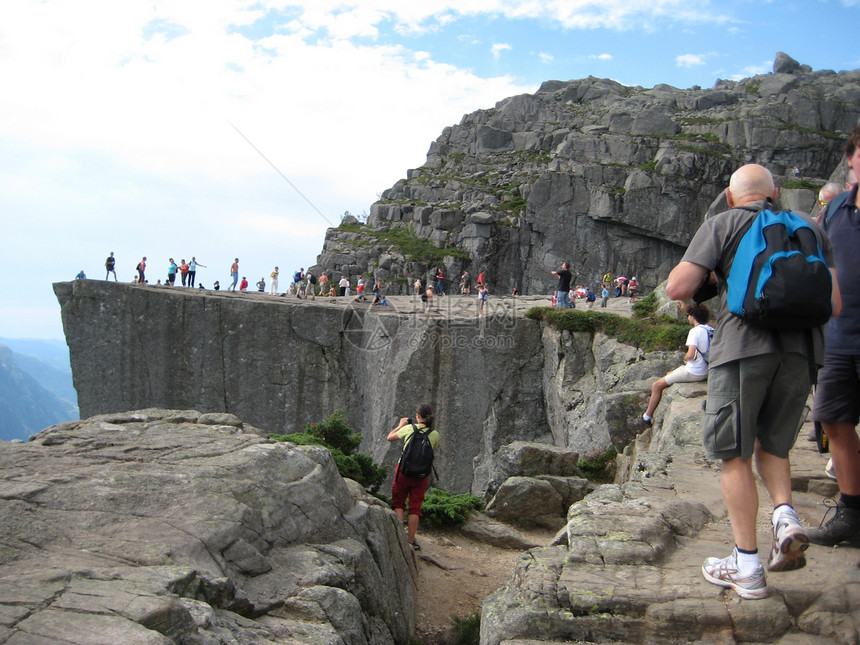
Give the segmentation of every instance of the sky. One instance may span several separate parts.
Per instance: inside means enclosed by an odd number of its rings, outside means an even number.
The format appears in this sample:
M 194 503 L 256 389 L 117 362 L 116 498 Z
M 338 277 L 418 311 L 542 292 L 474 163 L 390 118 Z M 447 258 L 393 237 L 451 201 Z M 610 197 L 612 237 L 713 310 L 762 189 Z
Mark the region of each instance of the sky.
M 272 0 L 20 0 L 0 3 L 0 272 L 5 278 L 0 306 L 0 338 L 63 338 L 60 309 L 50 285 L 84 271 L 89 279 L 104 279 L 104 259 L 113 250 L 120 281 L 131 281 L 137 262 L 146 255 L 150 282 L 166 276 L 169 258 L 199 261 L 198 282 L 226 284 L 234 257 L 252 285 L 279 265 L 282 287 L 296 269 L 314 264 L 328 227 L 337 225 L 345 212 L 365 216 L 383 191 L 424 163 L 431 142 L 465 115 L 513 95 L 535 92 L 544 81 L 581 79 L 590 75 L 648 88 L 663 82 L 683 89 L 770 72 L 778 50 L 815 69 L 860 69 L 860 47 L 840 44 L 851 39 L 836 35 L 860 19 L 860 0 L 639 0 L 300 0 L 295 2 Z

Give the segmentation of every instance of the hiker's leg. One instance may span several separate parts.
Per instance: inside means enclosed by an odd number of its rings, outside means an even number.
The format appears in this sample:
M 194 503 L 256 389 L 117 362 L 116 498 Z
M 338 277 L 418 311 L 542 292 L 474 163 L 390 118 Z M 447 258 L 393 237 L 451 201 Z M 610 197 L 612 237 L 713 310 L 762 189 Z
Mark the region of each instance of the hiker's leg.
M 738 547 L 746 551 L 753 551 L 757 550 L 756 533 L 756 518 L 759 504 L 755 480 L 752 471 L 751 460 L 739 458 L 722 460 L 721 486 L 724 500 L 727 508 L 735 542 Z
M 652 384 L 649 402 L 645 413 L 649 418 L 652 417 L 661 400 L 663 391 L 669 386 L 665 377 L 661 377 Z
M 756 468 L 764 483 L 773 501 L 774 507 L 784 504 L 792 504 L 790 463 L 788 459 L 775 456 L 762 449 L 760 442 L 756 441 L 755 454 Z

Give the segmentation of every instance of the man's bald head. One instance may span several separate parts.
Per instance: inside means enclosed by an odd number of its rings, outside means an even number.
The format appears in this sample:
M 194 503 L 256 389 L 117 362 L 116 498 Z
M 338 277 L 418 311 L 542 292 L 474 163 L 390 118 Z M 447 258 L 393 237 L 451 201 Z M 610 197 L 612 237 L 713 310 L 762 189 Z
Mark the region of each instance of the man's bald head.
M 731 207 L 741 206 L 768 198 L 776 199 L 779 190 L 775 188 L 772 174 L 768 169 L 758 164 L 746 164 L 732 174 L 729 186 L 726 191 L 727 201 Z
M 837 182 L 827 182 L 821 189 L 819 193 L 819 200 L 822 207 L 828 203 L 845 189 Z

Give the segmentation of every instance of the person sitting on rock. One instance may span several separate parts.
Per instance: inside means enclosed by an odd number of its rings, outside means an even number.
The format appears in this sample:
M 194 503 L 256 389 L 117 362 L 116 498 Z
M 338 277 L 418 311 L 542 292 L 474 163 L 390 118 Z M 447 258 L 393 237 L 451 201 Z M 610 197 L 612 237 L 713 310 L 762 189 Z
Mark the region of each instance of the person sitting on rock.
M 661 400 L 663 391 L 675 383 L 697 382 L 706 380 L 708 375 L 708 355 L 713 328 L 707 324 L 709 317 L 709 309 L 704 305 L 694 305 L 685 309 L 683 303 L 679 303 L 681 310 L 686 312 L 688 320 L 692 327 L 686 340 L 687 351 L 684 356 L 684 364 L 652 383 L 650 399 L 646 410 L 642 417 L 643 424 L 649 427 L 652 423 L 652 417 Z

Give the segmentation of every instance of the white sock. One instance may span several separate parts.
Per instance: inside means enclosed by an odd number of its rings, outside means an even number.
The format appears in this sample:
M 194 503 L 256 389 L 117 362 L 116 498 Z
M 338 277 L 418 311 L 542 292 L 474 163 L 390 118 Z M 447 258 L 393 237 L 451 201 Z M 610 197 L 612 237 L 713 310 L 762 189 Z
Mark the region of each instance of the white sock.
M 736 549 L 736 561 L 739 571 L 742 576 L 751 574 L 760 566 L 759 555 L 757 551 L 754 553 L 744 553 Z
M 649 421 L 653 418 L 651 416 L 646 413 L 643 414 L 643 418 L 645 421 Z

